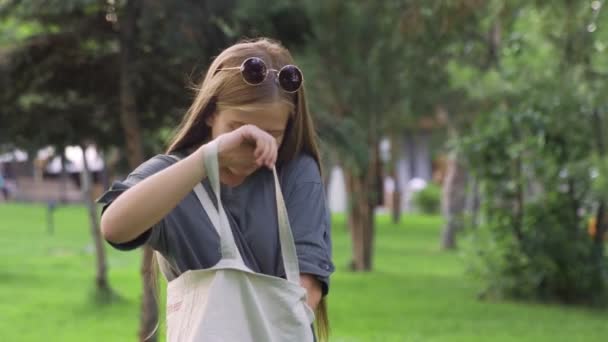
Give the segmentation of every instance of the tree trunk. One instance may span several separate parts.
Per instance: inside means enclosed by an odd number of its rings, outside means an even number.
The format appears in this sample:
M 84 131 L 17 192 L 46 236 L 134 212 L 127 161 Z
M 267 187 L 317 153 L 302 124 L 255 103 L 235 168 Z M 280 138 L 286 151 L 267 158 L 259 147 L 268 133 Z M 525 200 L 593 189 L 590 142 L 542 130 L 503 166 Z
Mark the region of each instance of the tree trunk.
M 401 219 L 401 188 L 399 180 L 398 167 L 398 162 L 400 154 L 401 148 L 397 135 L 393 134 L 391 138 L 391 165 L 391 176 L 394 182 L 394 190 L 392 196 L 392 220 L 394 224 L 398 224 Z
M 141 142 L 141 134 L 138 120 L 134 84 L 134 78 L 136 74 L 135 65 L 136 60 L 135 49 L 138 34 L 137 29 L 137 23 L 141 10 L 141 0 L 130 0 L 126 3 L 124 16 L 120 22 L 120 105 L 121 111 L 120 116 L 126 143 L 127 156 L 130 167 L 134 168 L 143 162 L 143 150 Z
M 394 168 L 392 177 L 394 181 L 394 191 L 392 195 L 392 222 L 395 224 L 399 224 L 401 220 L 401 196 L 400 183 L 398 179 L 398 173 L 396 172 L 396 168 Z
M 469 187 L 468 198 L 466 208 L 466 213 L 468 213 L 470 217 L 469 223 L 471 227 L 475 229 L 479 226 L 479 219 L 480 199 L 480 195 L 479 180 L 473 177 L 469 177 L 468 183 L 470 183 Z
M 351 269 L 355 271 L 371 271 L 372 267 L 372 262 L 375 224 L 374 219 L 374 211 L 377 201 L 377 176 L 378 172 L 377 163 L 377 159 L 379 155 L 377 143 L 372 143 L 370 148 L 367 173 L 356 172 L 346 169 L 344 171 L 348 186 L 351 202 L 349 206 L 349 223 L 352 241 L 353 257 L 351 264 Z
M 94 198 L 92 180 L 86 156 L 86 150 L 87 146 L 83 144 L 82 148 L 83 162 L 83 169 L 81 173 L 81 183 L 83 198 L 87 208 L 90 224 L 90 228 L 95 248 L 96 256 L 96 290 L 97 298 L 103 301 L 107 301 L 110 298 L 111 292 L 107 278 L 107 267 L 104 247 L 99 226 L 97 208 Z
M 441 245 L 442 249 L 452 249 L 456 248 L 456 244 L 455 237 L 458 230 L 462 229 L 466 198 L 466 189 L 467 177 L 465 169 L 458 162 L 456 153 L 448 157 L 446 174 L 443 187 L 442 198 L 442 211 L 446 222 L 442 234 Z
M 599 200 L 596 216 L 596 227 L 594 239 L 594 249 L 593 254 L 599 270 L 601 270 L 604 262 L 604 239 L 608 226 L 608 222 L 606 222 L 606 204 L 603 198 Z M 606 156 L 606 147 L 604 141 L 603 121 L 599 111 L 597 108 L 592 111 L 594 132 L 598 153 L 602 161 Z
M 352 175 L 350 171 L 345 170 L 345 174 L 348 182 L 351 203 L 349 207 L 349 219 L 348 221 L 350 228 L 352 243 L 352 258 L 351 269 L 355 271 L 371 271 L 372 265 L 374 218 L 373 214 L 375 205 L 372 199 L 373 196 L 369 196 L 370 190 L 366 185 L 368 177 Z
M 134 169 L 144 161 L 140 129 L 138 121 L 134 84 L 136 55 L 136 45 L 138 38 L 138 29 L 137 24 L 142 8 L 142 0 L 130 0 L 126 2 L 123 16 L 120 20 L 120 94 L 121 122 L 126 143 L 127 156 L 130 167 Z M 143 284 L 143 293 L 139 337 L 141 341 L 155 342 L 158 338 L 155 331 L 158 315 L 158 308 L 155 298 L 156 289 L 153 285 L 155 281 L 155 275 L 152 271 L 152 257 L 153 253 L 149 246 L 144 246 L 141 272 Z

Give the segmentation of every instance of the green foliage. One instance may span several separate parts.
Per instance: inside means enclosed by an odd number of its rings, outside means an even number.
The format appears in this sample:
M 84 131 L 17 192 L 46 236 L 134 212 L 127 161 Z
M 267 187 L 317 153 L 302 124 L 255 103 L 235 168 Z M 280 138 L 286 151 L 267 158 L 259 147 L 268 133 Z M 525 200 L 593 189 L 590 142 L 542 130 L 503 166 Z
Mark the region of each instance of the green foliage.
M 311 24 L 311 33 L 302 58 L 307 77 L 307 89 L 311 91 L 311 105 L 321 124 L 325 137 L 332 139 L 335 126 L 349 126 L 347 140 L 340 133 L 332 143 L 339 152 L 341 161 L 347 169 L 364 173 L 369 167 L 368 163 L 373 157 L 369 147 L 377 143 L 383 135 L 401 131 L 406 128 L 417 127 L 419 118 L 433 116 L 437 104 L 448 101 L 451 94 L 448 81 L 449 75 L 443 66 L 452 56 L 452 46 L 468 34 L 475 16 L 474 5 L 465 0 L 410 2 L 389 0 L 385 1 L 347 1 L 331 0 L 306 2 L 306 8 Z
M 121 24 L 126 20 L 125 7 L 127 3 L 140 2 L 132 46 L 134 56 L 128 72 L 132 80 L 137 114 L 142 133 L 146 154 L 156 154 L 164 148 L 166 131 L 174 129 L 192 99 L 188 84 L 200 80 L 212 57 L 238 39 L 265 34 L 275 37 L 277 32 L 287 32 L 294 16 L 301 18 L 301 12 L 295 12 L 286 2 L 265 7 L 256 5 L 254 1 L 179 2 L 171 1 L 142 2 L 138 0 L 109 2 L 88 0 L 46 1 L 43 6 L 37 0 L 0 2 L 0 85 L 3 89 L 0 99 L 0 143 L 9 143 L 24 148 L 36 148 L 41 146 L 75 144 L 88 139 L 103 147 L 120 146 L 124 145 L 120 115 Z M 304 17 L 302 27 L 289 35 L 280 37 L 293 41 L 303 41 L 306 22 Z M 255 8 L 256 16 L 245 16 L 246 9 Z
M 573 219 L 566 209 L 570 203 L 568 198 L 557 198 L 554 202 L 537 203 L 526 206 L 526 216 L 522 229 L 524 238 L 519 240 L 509 230 L 513 224 L 507 216 L 489 221 L 477 230 L 469 233 L 465 248 L 470 274 L 484 283 L 482 298 L 509 298 L 578 304 L 584 304 L 594 306 L 604 306 L 607 302 L 605 287 L 608 280 L 606 269 L 598 268 L 593 251 L 593 242 L 586 232 L 586 221 L 582 218 Z M 564 200 L 569 203 L 559 203 Z
M 598 167 L 591 170 L 591 174 L 593 181 L 593 194 L 596 198 L 604 200 L 608 200 L 608 157 L 601 158 L 597 157 L 594 164 Z
M 403 94 L 403 88 L 406 83 L 406 63 L 398 58 L 405 51 L 397 38 L 399 21 L 398 12 L 389 6 L 374 2 L 359 2 L 325 1 L 308 3 L 307 10 L 313 20 L 312 32 L 304 57 L 304 67 L 310 81 L 306 87 L 311 90 L 311 105 L 321 122 L 321 128 L 329 132 L 339 134 L 325 134 L 340 153 L 341 160 L 347 169 L 360 173 L 367 169 L 370 161 L 369 146 L 379 141 L 382 126 L 386 124 L 386 118 L 394 112 L 402 104 L 403 97 L 396 97 L 398 93 Z M 333 128 L 349 126 L 348 133 Z M 367 20 L 371 15 L 378 19 L 371 21 Z M 370 35 L 377 39 L 369 39 Z
M 517 3 L 494 1 L 496 11 L 489 10 L 486 28 L 498 28 L 501 37 L 494 45 L 486 43 L 486 49 L 494 52 L 494 62 L 483 67 L 460 60 L 452 60 L 447 67 L 451 76 L 450 83 L 467 94 L 467 98 L 481 109 L 469 132 L 458 140 L 460 150 L 472 175 L 480 181 L 482 196 L 482 223 L 479 229 L 470 233 L 469 261 L 470 269 L 486 283 L 485 295 L 600 305 L 608 304 L 608 277 L 602 243 L 591 238 L 587 232 L 588 219 L 597 215 L 605 196 L 601 195 L 606 183 L 602 174 L 605 169 L 605 134 L 607 104 L 605 99 L 606 59 L 601 52 L 603 42 L 608 34 L 606 9 L 596 9 L 583 2 L 560 2 L 549 6 L 543 3 Z
M 595 167 L 592 156 L 593 142 L 585 132 L 590 131 L 590 123 L 572 115 L 565 115 L 554 121 L 552 115 L 535 112 L 499 112 L 479 119 L 472 134 L 461 140 L 461 146 L 473 174 L 481 180 L 485 224 L 472 234 L 475 240 L 470 257 L 472 272 L 487 282 L 486 295 L 546 300 L 557 300 L 569 303 L 607 304 L 608 274 L 605 268 L 605 257 L 594 254 L 594 242 L 587 233 L 587 219 L 594 208 L 592 200 L 588 195 L 593 185 L 593 174 L 588 171 Z
M 441 194 L 441 187 L 438 185 L 433 183 L 429 183 L 425 188 L 415 193 L 413 199 L 414 206 L 423 213 L 428 214 L 440 214 Z

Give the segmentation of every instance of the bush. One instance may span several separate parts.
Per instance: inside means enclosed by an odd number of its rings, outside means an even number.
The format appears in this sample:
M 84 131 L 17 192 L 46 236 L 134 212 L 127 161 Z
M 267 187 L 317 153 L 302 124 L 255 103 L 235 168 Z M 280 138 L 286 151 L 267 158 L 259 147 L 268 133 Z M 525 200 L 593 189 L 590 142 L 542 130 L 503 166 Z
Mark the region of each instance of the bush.
M 413 201 L 414 205 L 417 209 L 426 214 L 437 214 L 440 212 L 441 194 L 441 187 L 433 183 L 429 183 L 425 188 L 415 193 L 414 192 Z
M 496 298 L 534 299 L 544 301 L 556 301 L 571 304 L 605 305 L 607 301 L 605 288 L 608 283 L 608 272 L 596 261 L 593 242 L 585 230 L 585 220 L 564 209 L 568 203 L 560 201 L 568 200 L 564 197 L 526 206 L 527 213 L 522 226 L 523 235 L 521 239 L 510 233 L 510 226 L 514 223 L 507 220 L 499 220 L 488 222 L 477 230 L 468 233 L 469 243 L 465 246 L 470 273 L 485 282 L 486 286 L 483 292 L 483 297 Z
M 461 148 L 471 174 L 480 181 L 482 196 L 482 225 L 476 230 L 469 233 L 470 243 L 466 253 L 471 272 L 482 280 L 486 286 L 483 292 L 484 297 L 502 297 L 594 305 L 608 305 L 608 271 L 601 243 L 594 242 L 587 232 L 587 218 L 597 213 L 599 198 L 593 196 L 593 173 L 589 171 L 599 167 L 590 152 L 593 148 L 592 143 L 583 133 L 589 124 L 577 118 L 562 117 L 556 121 L 540 113 L 530 112 L 493 114 L 477 122 L 474 133 L 461 141 Z

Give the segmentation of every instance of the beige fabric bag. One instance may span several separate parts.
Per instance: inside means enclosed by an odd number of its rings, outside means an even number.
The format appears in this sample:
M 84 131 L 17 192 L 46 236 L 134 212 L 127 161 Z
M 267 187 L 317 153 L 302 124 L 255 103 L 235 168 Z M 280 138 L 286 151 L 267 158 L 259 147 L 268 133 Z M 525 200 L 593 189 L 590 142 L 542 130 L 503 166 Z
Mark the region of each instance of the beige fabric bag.
M 274 175 L 280 243 L 287 280 L 281 278 L 253 272 L 244 263 L 235 243 L 227 217 L 220 200 L 220 193 L 217 143 L 211 142 L 205 150 L 205 166 L 208 177 L 218 200 L 217 210 L 202 185 L 198 184 L 194 190 L 204 209 L 208 214 L 220 237 L 222 259 L 210 269 L 187 271 L 169 283 L 167 290 L 167 341 L 174 342 L 202 341 L 206 342 L 225 341 L 253 341 L 257 342 L 284 341 L 313 341 L 312 323 L 314 319 L 314 314 L 307 304 L 306 290 L 300 285 L 298 260 L 288 217 L 276 172 L 273 170 Z M 157 252 L 157 257 L 164 275 L 170 274 L 170 263 Z

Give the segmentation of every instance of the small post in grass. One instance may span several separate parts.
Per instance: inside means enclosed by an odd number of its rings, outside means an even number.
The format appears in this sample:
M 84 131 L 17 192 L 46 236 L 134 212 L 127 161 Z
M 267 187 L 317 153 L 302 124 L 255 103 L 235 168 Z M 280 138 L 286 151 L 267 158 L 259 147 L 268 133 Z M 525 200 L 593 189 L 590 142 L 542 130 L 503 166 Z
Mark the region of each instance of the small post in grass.
M 47 201 L 47 231 L 49 235 L 53 235 L 54 231 L 54 212 L 56 208 L 57 204 L 55 200 L 51 200 Z

